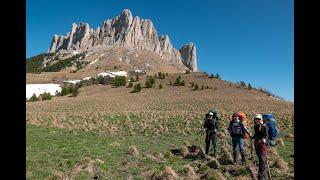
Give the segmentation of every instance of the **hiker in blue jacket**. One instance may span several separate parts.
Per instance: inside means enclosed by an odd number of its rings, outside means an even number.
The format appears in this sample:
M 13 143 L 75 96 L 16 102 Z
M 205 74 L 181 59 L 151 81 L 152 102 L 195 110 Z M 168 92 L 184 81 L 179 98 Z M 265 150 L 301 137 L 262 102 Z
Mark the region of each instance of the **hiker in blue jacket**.
M 242 162 L 245 162 L 246 158 L 245 157 L 244 140 L 244 136 L 246 132 L 251 138 L 251 136 L 248 130 L 242 122 L 240 121 L 238 113 L 234 113 L 232 116 L 232 119 L 229 124 L 228 129 L 227 129 L 230 134 L 232 138 L 233 150 L 233 157 L 234 163 L 236 163 L 238 154 L 237 151 L 237 147 L 239 147 L 241 156 L 242 158 Z

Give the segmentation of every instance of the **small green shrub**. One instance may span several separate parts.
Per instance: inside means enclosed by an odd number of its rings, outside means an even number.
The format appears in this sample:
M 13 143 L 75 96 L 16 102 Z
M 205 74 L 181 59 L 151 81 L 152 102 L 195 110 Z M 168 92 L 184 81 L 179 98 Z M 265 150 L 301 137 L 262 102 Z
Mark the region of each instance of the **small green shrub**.
M 140 83 L 139 83 L 135 85 L 134 86 L 133 91 L 130 92 L 135 93 L 142 91 L 141 90 L 142 88 Z
M 153 88 L 155 85 L 155 78 L 151 76 L 149 77 L 148 77 L 145 83 L 145 87 L 148 88 Z
M 34 93 L 29 100 L 29 102 L 41 101 L 40 100 L 40 98 L 35 95 L 37 94 Z
M 43 94 L 42 95 L 42 99 L 40 99 L 44 101 L 47 100 L 51 100 L 52 98 L 51 94 L 46 92 Z
M 126 85 L 126 77 L 124 76 L 116 76 L 114 79 L 114 85 L 115 87 L 124 86 Z

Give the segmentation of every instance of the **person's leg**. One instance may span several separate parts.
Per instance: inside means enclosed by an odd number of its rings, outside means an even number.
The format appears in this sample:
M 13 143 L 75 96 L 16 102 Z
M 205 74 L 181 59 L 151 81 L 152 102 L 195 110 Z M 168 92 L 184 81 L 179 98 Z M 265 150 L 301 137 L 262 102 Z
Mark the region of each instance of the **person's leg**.
M 234 163 L 238 162 L 237 161 L 237 147 L 239 142 L 239 138 L 238 137 L 234 137 L 232 138 L 233 148 L 233 155 Z
M 209 135 L 210 134 L 206 133 L 206 137 L 205 141 L 206 145 L 205 153 L 208 154 L 209 150 L 210 141 L 209 136 Z
M 242 159 L 242 163 L 243 162 L 246 160 L 245 157 L 244 143 L 244 139 L 242 138 L 240 138 L 239 141 L 239 146 Z
M 217 135 L 215 134 L 214 133 L 212 139 L 213 143 L 212 141 L 214 152 L 214 157 L 216 157 L 217 149 Z
M 263 180 L 265 176 L 266 162 L 266 157 L 264 157 L 259 154 L 258 158 L 259 160 L 259 165 L 258 176 L 258 180 Z
M 263 161 L 262 166 L 262 170 L 261 170 L 264 177 L 266 175 L 267 167 L 267 157 L 266 156 L 262 156 L 262 163 Z

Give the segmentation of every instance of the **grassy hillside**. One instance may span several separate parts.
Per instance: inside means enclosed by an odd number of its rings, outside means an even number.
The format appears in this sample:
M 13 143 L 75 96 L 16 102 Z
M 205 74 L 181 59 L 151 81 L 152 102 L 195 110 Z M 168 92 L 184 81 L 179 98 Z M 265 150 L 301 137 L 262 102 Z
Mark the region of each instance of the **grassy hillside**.
M 256 173 L 256 166 L 252 166 L 251 161 L 243 165 L 232 165 L 224 163 L 232 151 L 230 146 L 231 138 L 227 136 L 227 145 L 224 149 L 224 133 L 220 132 L 220 152 L 217 160 L 220 164 L 219 168 L 212 165 L 213 160 L 183 158 L 185 150 L 190 145 L 204 145 L 203 136 L 198 132 L 202 125 L 205 112 L 214 107 L 218 108 L 221 114 L 223 127 L 226 128 L 229 118 L 234 111 L 244 111 L 251 120 L 256 113 L 273 113 L 277 119 L 280 131 L 280 137 L 283 145 L 270 149 L 271 156 L 270 163 L 272 174 L 277 179 L 293 179 L 293 158 L 289 156 L 293 153 L 293 103 L 280 101 L 270 97 L 255 89 L 249 89 L 214 78 L 209 78 L 202 73 L 191 73 L 189 74 L 170 74 L 163 79 L 156 79 L 156 88 L 144 89 L 138 93 L 130 93 L 132 88 L 121 87 L 115 88 L 110 85 L 95 85 L 80 88 L 80 94 L 76 97 L 54 97 L 49 101 L 27 102 L 27 179 L 63 179 L 67 177 L 74 179 L 86 179 L 96 177 L 110 179 L 147 179 L 159 177 L 171 177 L 187 179 L 203 177 L 205 179 L 224 177 L 228 179 L 251 179 L 251 173 Z M 185 86 L 170 86 L 170 81 L 174 82 L 179 75 L 185 82 Z M 212 87 L 212 89 L 195 90 L 191 85 L 192 81 L 195 84 Z M 144 86 L 146 77 L 141 76 L 139 82 Z M 161 83 L 164 89 L 158 88 Z M 179 153 L 174 150 L 184 150 Z

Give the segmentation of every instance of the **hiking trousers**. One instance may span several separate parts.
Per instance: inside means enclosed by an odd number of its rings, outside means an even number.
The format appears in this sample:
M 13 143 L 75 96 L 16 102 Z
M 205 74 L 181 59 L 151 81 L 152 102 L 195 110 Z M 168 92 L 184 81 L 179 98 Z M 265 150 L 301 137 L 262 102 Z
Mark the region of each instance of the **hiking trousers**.
M 205 141 L 206 145 L 205 153 L 208 154 L 209 152 L 210 141 L 211 142 L 212 142 L 214 153 L 214 157 L 216 157 L 216 152 L 217 148 L 216 150 L 217 142 L 217 137 L 216 133 L 212 133 L 208 132 L 206 133 L 206 137 Z
M 264 179 L 266 172 L 266 162 L 267 158 L 266 156 L 258 155 L 259 163 L 258 178 L 258 180 L 264 180 Z
M 236 151 L 237 149 L 238 146 L 240 150 L 240 152 L 244 152 L 244 139 L 242 137 L 238 137 L 234 136 L 236 137 L 232 137 L 233 151 Z
M 237 162 L 237 148 L 239 148 L 242 159 L 242 161 L 245 161 L 245 157 L 244 144 L 244 139 L 241 137 L 236 136 L 232 137 L 233 153 L 234 162 Z

